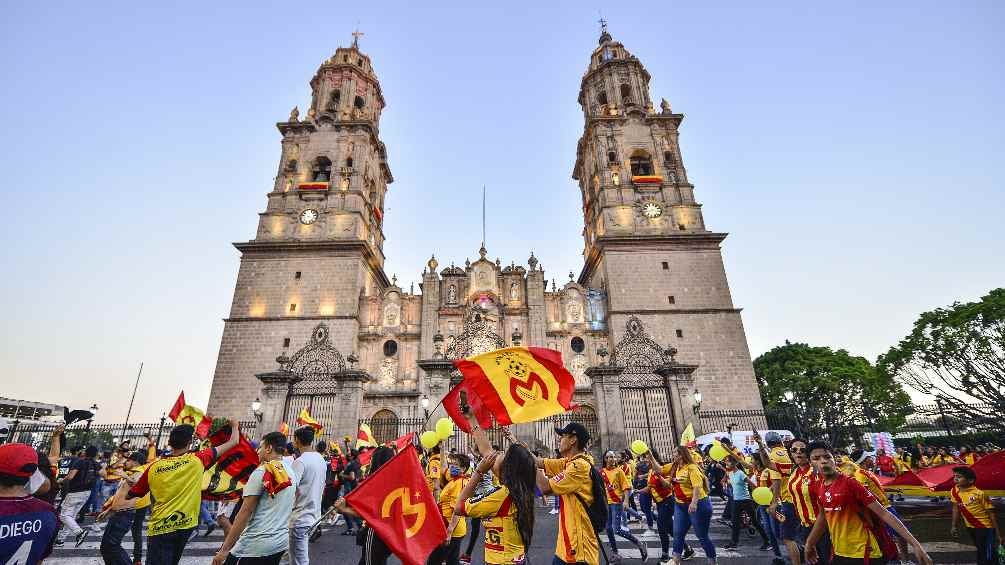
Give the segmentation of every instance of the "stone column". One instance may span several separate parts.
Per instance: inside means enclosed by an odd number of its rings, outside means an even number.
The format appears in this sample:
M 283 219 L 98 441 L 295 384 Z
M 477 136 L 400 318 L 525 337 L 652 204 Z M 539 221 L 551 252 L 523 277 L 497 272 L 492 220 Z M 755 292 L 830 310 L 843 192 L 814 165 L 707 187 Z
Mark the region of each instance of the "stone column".
M 347 435 L 355 439 L 357 434 L 363 397 L 363 385 L 372 379 L 366 371 L 352 368 L 331 375 L 337 384 L 337 392 L 343 409 L 338 412 L 332 425 L 333 429 L 329 433 L 329 437 L 341 438 Z
M 272 372 L 255 375 L 263 384 L 259 398 L 261 402 L 261 415 L 255 433 L 256 439 L 260 439 L 265 433 L 278 430 L 284 416 L 287 398 L 291 384 L 298 381 L 299 377 L 288 371 L 279 370 Z
M 453 368 L 453 364 L 451 360 L 443 358 L 439 353 L 440 356 L 429 359 L 418 360 L 417 364 L 425 372 L 424 387 L 420 392 L 429 396 L 430 412 L 429 422 L 435 422 L 438 418 L 448 416 L 440 404 L 442 399 L 450 389 L 451 385 L 450 379 Z
M 599 445 L 603 451 L 610 450 L 620 451 L 628 447 L 628 441 L 626 435 L 624 413 L 619 387 L 619 380 L 624 368 L 620 366 L 604 364 L 587 368 L 584 373 L 591 379 L 593 394 L 597 405 L 596 409 L 601 438 L 594 438 L 594 445 Z
M 693 374 L 699 365 L 678 363 L 674 360 L 675 350 L 671 350 L 669 362 L 655 368 L 654 372 L 663 378 L 667 389 L 668 398 L 673 415 L 673 434 L 675 438 L 679 438 L 688 421 L 692 422 L 696 436 L 701 435 L 700 423 L 692 408 L 691 398 L 694 391 L 694 381 Z

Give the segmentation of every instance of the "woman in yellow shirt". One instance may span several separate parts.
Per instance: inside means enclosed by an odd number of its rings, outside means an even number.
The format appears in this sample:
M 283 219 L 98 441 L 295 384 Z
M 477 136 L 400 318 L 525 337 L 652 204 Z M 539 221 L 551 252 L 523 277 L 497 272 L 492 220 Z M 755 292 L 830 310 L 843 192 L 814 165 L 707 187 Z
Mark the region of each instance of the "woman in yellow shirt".
M 432 552 L 428 559 L 428 563 L 437 565 L 446 561 L 447 565 L 459 565 L 460 546 L 467 533 L 466 522 L 462 519 L 453 521 L 454 509 L 460 493 L 467 481 L 467 471 L 470 465 L 470 460 L 466 455 L 454 453 L 449 455 L 445 469 L 447 481 L 440 490 L 439 499 L 439 509 L 445 523 L 449 523 L 448 533 L 449 537 L 447 544 L 439 546 Z
M 709 536 L 709 528 L 713 512 L 711 503 L 708 497 L 709 484 L 707 478 L 701 469 L 694 461 L 688 448 L 680 446 L 675 448 L 672 463 L 660 469 L 660 473 L 671 478 L 675 502 L 673 524 L 673 557 L 675 564 L 681 563 L 681 558 L 685 545 L 685 537 L 692 526 L 710 565 L 716 564 L 716 549 Z
M 639 541 L 628 529 L 625 523 L 625 509 L 628 499 L 631 495 L 631 485 L 619 463 L 618 455 L 613 451 L 607 451 L 604 457 L 604 466 L 600 472 L 605 486 L 608 504 L 608 518 L 606 532 L 614 555 L 618 556 L 618 549 L 615 539 L 615 535 L 631 542 L 636 545 L 644 562 L 648 558 L 647 546 Z

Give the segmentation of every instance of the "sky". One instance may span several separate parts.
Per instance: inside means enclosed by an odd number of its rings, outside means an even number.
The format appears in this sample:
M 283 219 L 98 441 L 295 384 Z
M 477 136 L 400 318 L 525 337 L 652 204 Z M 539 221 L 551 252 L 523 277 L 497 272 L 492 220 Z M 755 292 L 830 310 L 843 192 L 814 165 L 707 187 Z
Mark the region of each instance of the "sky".
M 342 3 L 182 2 L 6 2 L 0 25 L 0 165 L 7 219 L 0 224 L 0 376 L 0 396 L 81 407 L 99 404 L 98 422 L 123 422 L 140 362 L 145 364 L 131 421 L 154 422 L 183 388 L 190 403 L 205 406 L 240 258 L 230 243 L 252 239 L 281 155 L 276 123 L 310 102 L 309 79 L 358 24 L 388 103 L 379 126 L 395 180 L 385 200 L 386 268 L 407 289 L 434 251 L 441 265 L 476 257 L 481 237 L 481 190 L 486 185 L 488 256 L 524 264 L 532 251 L 559 284 L 582 268 L 581 200 L 571 173 L 584 120 L 576 96 L 597 36 L 600 7 L 611 31 L 649 70 L 651 95 L 685 114 L 680 137 L 682 156 L 709 229 L 731 233 L 722 246 L 734 302 L 740 307 L 753 357 L 789 340 L 839 348 L 873 359 L 906 335 L 920 312 L 976 298 L 1003 284 L 1005 111 L 1004 3 L 991 1 L 952 3 L 913 0 L 884 2 L 664 2 L 633 6 L 593 2 Z

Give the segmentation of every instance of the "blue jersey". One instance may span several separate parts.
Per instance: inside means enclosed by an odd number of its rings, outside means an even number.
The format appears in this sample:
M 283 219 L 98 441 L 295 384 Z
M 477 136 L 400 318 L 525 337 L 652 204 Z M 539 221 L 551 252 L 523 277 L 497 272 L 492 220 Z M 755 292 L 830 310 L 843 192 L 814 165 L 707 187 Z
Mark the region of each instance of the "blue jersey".
M 0 497 L 0 564 L 9 565 L 34 565 L 40 563 L 51 551 L 59 524 L 54 508 L 49 503 L 26 495 L 25 497 Z

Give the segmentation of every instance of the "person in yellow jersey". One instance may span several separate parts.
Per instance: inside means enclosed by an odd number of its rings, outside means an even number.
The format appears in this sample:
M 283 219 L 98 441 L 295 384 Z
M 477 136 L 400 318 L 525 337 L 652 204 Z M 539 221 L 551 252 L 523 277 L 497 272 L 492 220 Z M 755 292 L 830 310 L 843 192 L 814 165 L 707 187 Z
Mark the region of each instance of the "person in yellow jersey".
M 921 544 L 896 517 L 883 508 L 871 493 L 855 480 L 839 472 L 833 453 L 828 444 L 821 442 L 809 442 L 808 449 L 811 463 L 820 479 L 814 486 L 814 496 L 820 509 L 815 523 L 806 541 L 806 560 L 813 564 L 818 558 L 816 544 L 825 531 L 829 531 L 833 548 L 832 565 L 885 563 L 890 556 L 885 556 L 874 531 L 876 519 L 882 522 L 892 529 L 911 546 L 920 565 L 929 565 L 933 563 Z
M 893 458 L 896 469 L 896 475 L 898 476 L 910 470 L 912 466 L 912 458 L 910 453 L 902 447 L 897 447 Z
M 440 477 L 443 470 L 442 465 L 440 444 L 431 449 L 427 460 L 425 472 L 426 480 L 429 487 L 434 496 L 438 493 L 440 486 Z
M 630 484 L 631 484 L 636 474 L 637 463 L 630 450 L 626 449 L 620 454 L 621 468 Z M 642 523 L 642 516 L 637 505 L 635 497 L 635 490 L 632 489 L 627 498 L 628 506 L 625 507 L 625 515 L 626 521 L 633 520 Z
M 210 447 L 195 453 L 190 450 L 194 433 L 194 427 L 186 424 L 174 426 L 169 435 L 170 453 L 149 465 L 136 483 L 128 490 L 127 498 L 139 498 L 151 493 L 154 499 L 148 529 L 148 553 L 146 565 L 177 565 L 194 528 L 198 525 L 201 497 L 201 487 L 204 470 L 238 443 L 240 436 L 238 422 L 232 418 L 229 423 L 231 430 L 231 437 L 218 447 Z
M 427 561 L 429 565 L 439 565 L 445 561 L 447 565 L 459 565 L 459 559 L 461 544 L 467 533 L 467 528 L 465 520 L 461 519 L 454 520 L 454 509 L 460 496 L 461 491 L 467 482 L 470 460 L 466 455 L 455 453 L 449 455 L 445 470 L 447 474 L 447 481 L 440 490 L 438 505 L 444 522 L 449 525 L 447 542 L 435 549 L 430 555 Z
M 959 534 L 959 523 L 961 515 L 976 547 L 978 565 L 997 565 L 999 561 L 997 554 L 996 545 L 1005 545 L 1005 539 L 997 522 L 993 506 L 986 494 L 975 486 L 976 475 L 971 468 L 963 466 L 953 468 L 954 487 L 950 490 L 950 499 L 953 504 L 951 535 L 956 538 Z
M 799 535 L 800 523 L 796 513 L 791 492 L 786 487 L 794 465 L 788 452 L 784 446 L 780 434 L 774 431 L 767 432 L 763 440 L 756 429 L 751 436 L 758 443 L 761 453 L 766 456 L 765 465 L 769 472 L 773 497 L 772 501 L 768 508 L 768 514 L 773 531 L 786 547 L 791 563 L 796 565 L 800 563 Z
M 622 467 L 619 463 L 618 453 L 609 450 L 604 457 L 604 465 L 601 474 L 605 487 L 608 504 L 608 517 L 606 530 L 613 555 L 612 560 L 620 560 L 615 535 L 631 542 L 639 549 L 643 562 L 648 556 L 646 545 L 640 542 L 629 530 L 625 521 L 625 511 L 628 499 L 631 495 L 631 484 L 626 476 Z
M 564 427 L 555 430 L 559 437 L 560 459 L 547 459 L 537 458 L 536 463 L 539 469 L 536 480 L 539 490 L 544 494 L 554 494 L 560 497 L 559 525 L 554 563 L 598 565 L 600 548 L 597 535 L 593 528 L 587 509 L 593 503 L 595 496 L 602 496 L 603 492 L 593 493 L 591 474 L 592 461 L 583 453 L 590 442 L 590 434 L 583 425 L 577 422 L 571 422 Z
M 675 564 L 681 563 L 685 546 L 685 537 L 692 526 L 710 565 L 716 564 L 716 550 L 709 537 L 709 529 L 713 512 L 708 495 L 709 489 L 708 481 L 699 465 L 692 460 L 691 450 L 683 446 L 674 449 L 673 462 L 660 468 L 657 472 L 671 479 L 674 498 L 673 537 L 673 560 Z
M 661 463 L 658 453 L 651 449 L 646 454 L 650 468 L 648 476 L 646 489 L 656 507 L 657 525 L 657 531 L 661 544 L 662 553 L 659 559 L 660 565 L 668 565 L 671 561 L 670 551 L 674 522 L 674 507 L 675 503 L 673 489 L 672 477 L 664 476 L 669 474 L 670 465 Z M 689 545 L 685 545 L 682 555 L 685 560 L 693 557 L 694 551 Z
M 779 533 L 772 526 L 772 520 L 769 518 L 767 505 L 757 505 L 757 518 L 766 532 L 768 536 L 770 547 L 774 557 L 774 563 L 784 562 L 781 558 L 781 552 L 779 546 Z M 770 489 L 771 485 L 770 473 L 758 452 L 751 459 L 751 467 L 752 479 L 756 481 L 756 487 L 764 487 Z
M 965 465 L 972 466 L 976 462 L 976 458 L 974 453 L 972 449 L 968 446 L 965 445 L 960 447 L 959 456 L 959 460 Z

